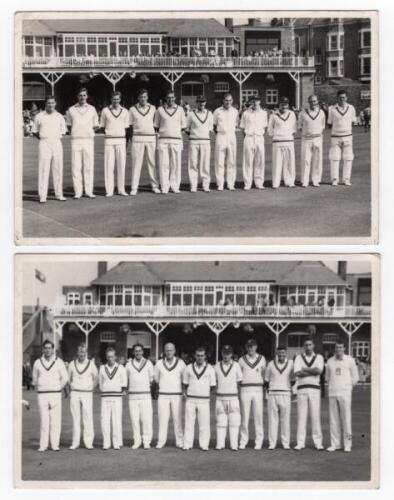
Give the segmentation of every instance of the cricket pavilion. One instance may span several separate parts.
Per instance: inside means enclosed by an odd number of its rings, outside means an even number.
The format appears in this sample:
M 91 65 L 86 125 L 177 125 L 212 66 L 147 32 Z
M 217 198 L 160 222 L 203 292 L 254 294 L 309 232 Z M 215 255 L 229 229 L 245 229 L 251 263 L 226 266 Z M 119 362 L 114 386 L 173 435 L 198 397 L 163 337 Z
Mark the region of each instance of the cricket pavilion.
M 23 106 L 26 110 L 35 102 L 41 109 L 47 95 L 57 96 L 59 111 L 63 112 L 75 102 L 78 89 L 82 86 L 88 89 L 91 103 L 99 110 L 109 104 L 111 92 L 116 89 L 122 92 L 124 106 L 128 107 L 135 103 L 138 89 L 147 88 L 153 105 L 158 105 L 167 90 L 173 89 L 179 101 L 194 106 L 198 95 L 206 95 L 208 108 L 213 109 L 221 104 L 224 93 L 231 92 L 237 107 L 258 92 L 262 97 L 262 104 L 268 108 L 277 107 L 280 97 L 287 96 L 291 105 L 298 109 L 305 105 L 308 97 L 313 91 L 314 56 L 296 55 L 295 38 L 295 19 L 261 21 L 252 19 L 242 28 L 234 28 L 232 19 L 227 19 L 222 23 L 215 19 L 203 18 L 173 19 L 69 19 L 24 20 L 22 25 L 21 70 L 23 77 Z
M 306 336 L 315 338 L 316 350 L 327 357 L 332 354 L 336 340 L 340 339 L 344 341 L 348 351 L 356 357 L 368 359 L 371 351 L 371 277 L 369 273 L 360 277 L 352 275 L 347 282 L 345 262 L 338 262 L 338 273 L 320 261 L 261 261 L 245 262 L 209 261 L 205 262 L 121 262 L 109 269 L 106 262 L 98 262 L 98 276 L 86 287 L 64 286 L 55 306 L 51 310 L 57 350 L 65 361 L 72 360 L 81 341 L 87 344 L 89 354 L 99 365 L 104 359 L 107 346 L 115 346 L 119 358 L 130 358 L 133 345 L 138 342 L 144 345 L 145 355 L 153 359 L 160 358 L 165 342 L 173 342 L 177 347 L 178 354 L 189 360 L 197 346 L 206 346 L 209 360 L 214 363 L 219 357 L 220 345 L 231 344 L 237 356 L 242 355 L 245 342 L 251 337 L 257 340 L 260 350 L 268 359 L 273 358 L 277 344 L 286 344 L 290 358 L 301 350 Z

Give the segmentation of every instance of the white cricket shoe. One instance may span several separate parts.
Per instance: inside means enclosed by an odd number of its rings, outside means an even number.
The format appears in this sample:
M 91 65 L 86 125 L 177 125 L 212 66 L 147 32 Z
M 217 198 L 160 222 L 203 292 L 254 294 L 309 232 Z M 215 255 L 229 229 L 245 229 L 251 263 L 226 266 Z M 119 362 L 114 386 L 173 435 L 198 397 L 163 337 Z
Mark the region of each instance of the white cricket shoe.
M 337 448 L 334 446 L 330 446 L 327 448 L 326 449 L 327 452 L 332 452 L 337 451 Z
M 36 451 L 40 452 L 44 452 L 48 450 L 48 448 L 41 448 L 41 447 Z
M 332 182 L 332 186 L 338 186 L 338 181 L 337 180 L 333 180 Z
M 321 445 L 319 446 L 314 447 L 316 448 L 316 450 L 320 451 L 324 450 L 324 447 Z
M 275 450 L 276 447 L 272 445 L 271 444 L 268 448 L 268 450 Z
M 63 196 L 59 196 L 55 198 L 57 199 L 55 200 L 60 201 L 66 201 L 66 198 Z
M 71 445 L 69 448 L 69 450 L 75 450 L 79 448 L 79 446 L 77 446 Z
M 351 186 L 352 185 L 350 181 L 349 180 L 345 180 L 347 181 L 344 181 L 344 185 L 347 186 Z
M 137 195 L 137 190 L 132 190 L 131 192 L 130 190 L 130 195 L 133 196 Z
M 133 449 L 137 449 L 141 447 L 141 443 L 135 443 L 130 447 Z
M 92 194 L 87 194 L 86 196 L 91 199 L 95 199 L 96 197 L 96 195 Z
M 306 447 L 304 446 L 302 446 L 296 445 L 293 449 L 297 451 L 300 451 Z
M 118 195 L 127 197 L 128 195 L 129 194 L 124 191 L 120 192 L 119 191 Z
M 158 194 L 162 193 L 161 192 L 159 188 L 155 187 L 152 188 L 153 193 Z

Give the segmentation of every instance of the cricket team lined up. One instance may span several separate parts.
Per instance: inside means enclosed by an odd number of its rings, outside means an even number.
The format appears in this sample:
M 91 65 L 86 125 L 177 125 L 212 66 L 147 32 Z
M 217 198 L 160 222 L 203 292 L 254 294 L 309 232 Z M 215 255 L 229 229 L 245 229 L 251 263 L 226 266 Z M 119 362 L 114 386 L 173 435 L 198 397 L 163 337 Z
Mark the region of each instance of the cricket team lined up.
M 210 422 L 211 393 L 215 392 L 216 450 L 225 449 L 227 433 L 229 438 L 229 447 L 233 450 L 245 449 L 249 442 L 249 421 L 252 412 L 255 432 L 254 449 L 261 450 L 264 440 L 263 411 L 265 385 L 268 392 L 268 450 L 276 449 L 280 429 L 280 440 L 283 448 L 289 450 L 291 442 L 290 422 L 292 390 L 297 393 L 297 426 L 295 451 L 305 449 L 308 412 L 310 416 L 313 443 L 317 450 L 324 450 L 321 423 L 321 391 L 320 378 L 324 368 L 324 357 L 315 353 L 313 340 L 308 338 L 304 343 L 304 352 L 295 357 L 294 362 L 287 358 L 286 347 L 278 346 L 275 358 L 267 364 L 264 356 L 257 352 L 257 342 L 251 338 L 245 345 L 246 354 L 237 361 L 233 360 L 233 348 L 227 344 L 221 348 L 221 361 L 214 366 L 207 363 L 205 348 L 197 348 L 194 355 L 195 361 L 187 365 L 177 356 L 174 344 L 168 342 L 164 347 L 164 355 L 155 365 L 144 357 L 143 345 L 135 344 L 132 357 L 125 366 L 116 362 L 115 348 L 109 347 L 106 352 L 106 362 L 97 369 L 93 361 L 88 359 L 86 345 L 79 345 L 76 359 L 70 363 L 67 370 L 62 360 L 55 356 L 53 343 L 47 339 L 43 344 L 43 356 L 35 361 L 33 369 L 33 384 L 37 391 L 40 416 L 40 443 L 38 451 L 59 450 L 62 421 L 62 391 L 70 395 L 70 407 L 73 424 L 71 451 L 80 448 L 82 427 L 84 444 L 87 449 L 93 449 L 94 434 L 93 411 L 93 393 L 97 384 L 101 397 L 101 427 L 104 451 L 112 447 L 118 451 L 123 445 L 122 416 L 123 396 L 127 395 L 133 434 L 133 448 L 150 448 L 153 436 L 152 382 L 158 384 L 158 432 L 156 448 L 160 449 L 166 445 L 170 416 L 172 416 L 176 447 L 186 450 L 193 448 L 195 423 L 197 417 L 199 448 L 208 451 L 211 437 Z M 354 359 L 346 354 L 344 344 L 337 341 L 334 355 L 325 364 L 325 378 L 328 383 L 330 430 L 330 445 L 326 451 L 343 450 L 350 453 L 352 446 L 352 390 L 359 380 L 358 372 Z
M 39 140 L 38 190 L 40 202 L 47 202 L 49 176 L 52 171 L 56 200 L 65 201 L 63 194 L 63 149 L 61 139 L 69 129 L 71 136 L 71 172 L 76 200 L 84 195 L 94 199 L 94 135 L 100 129 L 104 131 L 104 174 L 106 197 L 113 197 L 115 190 L 115 176 L 118 195 L 127 196 L 126 181 L 127 139 L 131 137 L 131 195 L 137 195 L 140 182 L 141 171 L 145 160 L 152 189 L 155 194 L 180 193 L 183 133 L 189 136 L 188 161 L 188 173 L 191 192 L 197 192 L 199 179 L 205 192 L 210 192 L 211 176 L 210 170 L 212 133 L 214 133 L 214 171 L 217 191 L 234 190 L 237 172 L 236 157 L 236 130 L 241 129 L 244 135 L 242 168 L 244 189 L 249 190 L 254 186 L 258 189 L 264 189 L 265 175 L 265 131 L 272 139 L 272 188 L 278 188 L 282 180 L 286 187 L 295 187 L 296 175 L 294 140 L 297 130 L 301 130 L 301 156 L 300 177 L 302 186 L 307 187 L 311 183 L 317 188 L 322 180 L 323 164 L 323 132 L 327 123 L 331 130 L 331 141 L 329 151 L 331 184 L 335 186 L 341 181 L 346 185 L 350 185 L 353 158 L 352 126 L 357 122 L 355 108 L 348 103 L 346 91 L 339 91 L 336 104 L 330 107 L 327 118 L 315 95 L 309 97 L 307 108 L 301 111 L 298 118 L 290 108 L 288 98 L 281 98 L 278 111 L 269 116 L 262 106 L 259 95 L 251 97 L 251 105 L 240 115 L 234 106 L 231 94 L 224 94 L 223 105 L 212 112 L 206 109 L 206 99 L 202 96 L 197 97 L 197 107 L 186 116 L 182 107 L 177 105 L 174 92 L 168 92 L 164 104 L 156 109 L 149 101 L 148 92 L 143 89 L 139 91 L 137 104 L 131 107 L 129 111 L 121 106 L 121 92 L 113 92 L 110 105 L 102 110 L 100 120 L 94 107 L 87 103 L 88 95 L 86 89 L 81 89 L 78 95 L 78 103 L 67 110 L 66 119 L 56 111 L 55 97 L 49 97 L 46 101 L 45 109 L 35 117 L 33 129 L 34 134 Z M 340 177 L 341 160 L 343 164 Z

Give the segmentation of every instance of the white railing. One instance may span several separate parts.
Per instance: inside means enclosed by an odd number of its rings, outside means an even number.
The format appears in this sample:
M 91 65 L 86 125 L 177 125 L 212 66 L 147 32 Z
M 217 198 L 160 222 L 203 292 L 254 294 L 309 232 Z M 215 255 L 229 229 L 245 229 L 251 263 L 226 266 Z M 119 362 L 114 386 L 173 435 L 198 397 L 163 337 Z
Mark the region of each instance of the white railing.
M 168 306 L 164 305 L 148 306 L 114 306 L 92 305 L 67 305 L 54 308 L 54 316 L 71 317 L 75 316 L 124 317 L 138 317 L 149 318 L 153 317 L 172 318 L 226 317 L 241 318 L 251 318 L 255 317 L 270 318 L 307 318 L 314 317 L 333 318 L 337 317 L 342 318 L 367 318 L 371 316 L 371 308 L 367 306 L 337 306 L 333 307 L 323 306 L 229 306 Z
M 230 57 L 208 56 L 195 57 L 181 56 L 177 57 L 171 56 L 142 56 L 120 57 L 105 57 L 86 56 L 82 57 L 23 57 L 23 68 L 41 68 L 45 69 L 68 68 L 101 68 L 105 67 L 118 68 L 185 68 L 259 68 L 263 67 L 270 68 L 314 68 L 314 57 L 294 56 L 258 56 Z

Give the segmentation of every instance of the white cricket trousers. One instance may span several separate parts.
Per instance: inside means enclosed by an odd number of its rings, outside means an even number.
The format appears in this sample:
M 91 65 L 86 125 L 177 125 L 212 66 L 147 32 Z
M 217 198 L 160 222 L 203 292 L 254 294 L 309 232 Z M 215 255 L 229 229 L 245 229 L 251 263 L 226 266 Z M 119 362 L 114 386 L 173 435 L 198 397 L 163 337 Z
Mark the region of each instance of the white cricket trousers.
M 61 429 L 62 405 L 62 398 L 61 391 L 57 392 L 46 392 L 38 393 L 38 402 L 40 417 L 40 449 L 47 449 L 50 445 L 52 449 L 59 449 Z
M 107 449 L 111 447 L 111 436 L 112 438 L 112 443 L 113 447 L 120 447 L 123 445 L 122 428 L 122 397 L 120 396 L 113 397 L 109 396 L 101 396 L 101 423 L 103 439 L 103 448 Z
M 283 447 L 287 447 L 290 446 L 290 426 L 291 404 L 291 394 L 290 393 L 272 393 L 268 395 L 268 422 L 269 430 L 268 434 L 270 447 L 276 447 L 277 443 L 279 425 L 280 423 L 280 436 Z
M 203 189 L 205 190 L 209 189 L 210 183 L 210 164 L 211 148 L 209 140 L 200 143 L 192 140 L 189 141 L 188 162 L 188 170 L 191 190 L 197 190 L 199 174 L 200 175 Z
M 322 177 L 323 157 L 323 144 L 322 137 L 318 137 L 314 138 L 302 138 L 301 145 L 301 182 L 303 186 L 308 186 L 310 177 L 313 185 L 318 185 L 321 181 Z
M 253 412 L 253 416 L 255 432 L 255 446 L 259 448 L 262 446 L 264 437 L 263 420 L 263 392 L 262 388 L 257 390 L 241 386 L 240 396 L 241 410 L 240 444 L 243 447 L 247 445 L 249 440 L 249 421 L 251 408 Z
M 239 431 L 241 420 L 240 407 L 238 398 L 224 399 L 216 399 L 216 427 L 217 441 L 216 448 L 219 449 L 225 448 L 225 443 L 227 431 L 227 426 L 229 429 L 229 440 L 231 449 L 236 450 L 238 449 L 238 445 Z
M 250 189 L 253 181 L 257 188 L 262 188 L 264 183 L 265 169 L 265 155 L 264 136 L 250 136 L 246 135 L 244 139 L 243 148 L 243 177 L 245 188 Z
M 341 448 L 342 442 L 342 435 L 345 448 L 350 449 L 352 444 L 351 398 L 351 394 L 346 394 L 339 396 L 329 396 L 330 433 L 331 445 L 337 449 Z
M 331 142 L 329 151 L 330 167 L 331 181 L 339 181 L 339 169 L 341 158 L 343 161 L 343 167 L 342 178 L 343 182 L 350 181 L 354 157 L 353 146 L 353 136 L 348 136 L 346 137 L 331 137 Z
M 171 143 L 163 142 L 159 140 L 158 147 L 159 174 L 162 193 L 168 193 L 170 188 L 175 192 L 179 191 L 181 183 L 181 166 L 182 144 L 180 143 L 175 144 Z
M 193 448 L 194 438 L 194 432 L 196 416 L 197 417 L 199 432 L 199 444 L 200 448 L 206 449 L 209 447 L 210 435 L 210 403 L 209 398 L 205 399 L 196 399 L 188 398 L 185 407 L 185 421 L 184 444 L 184 448 L 189 449 Z
M 93 445 L 94 436 L 93 413 L 93 391 L 81 391 L 71 390 L 70 399 L 70 408 L 73 424 L 73 428 L 72 447 L 80 447 L 81 431 L 81 422 L 83 426 L 83 440 L 86 447 L 90 449 Z M 81 420 L 81 415 L 82 417 L 82 423 Z
M 236 151 L 237 149 L 235 133 L 230 135 L 218 133 L 216 136 L 215 149 L 215 173 L 217 186 L 220 190 L 224 188 L 224 183 L 226 182 L 228 189 L 234 189 L 236 178 Z
M 56 197 L 63 197 L 63 151 L 62 144 L 60 139 L 54 140 L 44 139 L 40 139 L 39 144 L 39 161 L 38 184 L 38 190 L 40 201 L 46 201 L 48 192 L 49 178 L 51 167 L 52 171 L 53 184 Z
M 84 189 L 86 195 L 90 196 L 93 195 L 94 173 L 94 141 L 93 137 L 88 139 L 71 139 L 71 163 L 72 177 L 75 195 L 76 197 L 81 197 Z
M 146 142 L 136 142 L 134 139 L 131 144 L 131 167 L 132 171 L 131 178 L 131 191 L 137 191 L 139 186 L 141 173 L 145 153 L 146 151 L 146 157 L 149 177 L 152 188 L 159 188 L 159 183 L 156 168 L 156 141 Z
M 182 395 L 159 395 L 158 402 L 158 422 L 159 426 L 158 433 L 158 446 L 165 446 L 167 439 L 170 415 L 172 415 L 176 445 L 178 447 L 182 447 L 183 445 L 182 411 Z
M 321 405 L 321 393 L 320 389 L 308 388 L 303 389 L 298 389 L 297 394 L 297 446 L 301 447 L 305 447 L 308 411 L 309 410 L 310 414 L 312 433 L 312 437 L 315 447 L 321 447 L 323 442 L 321 427 L 321 415 L 320 411 Z
M 109 138 L 105 139 L 104 162 L 105 184 L 106 194 L 110 195 L 114 195 L 114 184 L 115 166 L 116 164 L 118 193 L 125 193 L 125 178 L 126 156 L 126 139 L 113 139 Z
M 295 171 L 295 162 L 294 143 L 290 140 L 285 142 L 273 142 L 272 147 L 272 184 L 274 188 L 279 188 L 283 174 L 283 179 L 285 186 L 294 186 L 296 174 Z
M 151 397 L 149 395 L 149 398 L 137 399 L 129 397 L 129 410 L 133 433 L 134 445 L 140 446 L 142 442 L 144 446 L 150 446 L 153 435 L 153 413 Z

